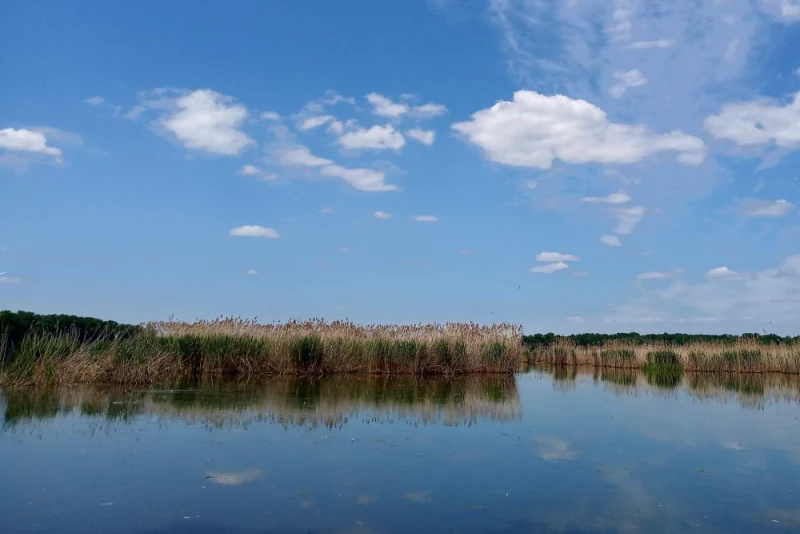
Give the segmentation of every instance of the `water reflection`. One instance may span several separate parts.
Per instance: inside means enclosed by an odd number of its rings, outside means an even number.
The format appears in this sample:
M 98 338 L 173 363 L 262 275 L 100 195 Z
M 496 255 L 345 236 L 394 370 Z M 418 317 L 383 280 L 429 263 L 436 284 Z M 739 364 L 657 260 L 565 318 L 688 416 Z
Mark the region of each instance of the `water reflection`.
M 632 369 L 537 365 L 535 369 L 552 377 L 554 388 L 558 390 L 568 390 L 576 388 L 579 381 L 585 378 L 591 378 L 595 383 L 603 385 L 607 391 L 622 395 L 657 394 L 666 394 L 684 392 L 697 399 L 716 400 L 724 401 L 735 398 L 742 406 L 752 408 L 763 408 L 765 404 L 778 401 L 791 402 L 800 402 L 800 375 L 773 373 L 684 373 L 672 371 L 646 372 Z
M 169 388 L 134 390 L 129 388 L 102 386 L 63 387 L 48 389 L 7 390 L 0 395 L 0 407 L 5 404 L 3 422 L 5 428 L 70 414 L 124 423 L 140 416 L 155 416 L 218 427 L 264 422 L 311 428 L 319 426 L 340 427 L 352 418 L 362 416 L 366 423 L 403 421 L 415 424 L 472 425 L 483 419 L 491 421 L 509 421 L 521 418 L 521 410 L 514 377 L 491 375 L 447 378 L 386 377 L 353 377 L 347 376 L 289 379 L 277 378 L 259 382 L 214 381 L 176 384 Z

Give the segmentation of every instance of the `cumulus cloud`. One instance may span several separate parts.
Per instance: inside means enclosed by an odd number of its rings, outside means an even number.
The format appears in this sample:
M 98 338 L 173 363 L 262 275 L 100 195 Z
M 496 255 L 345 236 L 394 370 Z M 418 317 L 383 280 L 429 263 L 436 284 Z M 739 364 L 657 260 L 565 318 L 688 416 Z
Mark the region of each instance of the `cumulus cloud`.
M 723 106 L 717 115 L 710 116 L 704 122 L 705 129 L 716 138 L 729 140 L 741 146 L 757 146 L 772 143 L 779 147 L 800 148 L 800 92 L 796 92 L 790 102 L 785 103 L 769 98 L 761 98 L 751 101 L 730 103 Z
M 339 178 L 349 185 L 359 190 L 368 192 L 391 191 L 398 190 L 397 186 L 385 183 L 385 172 L 364 168 L 347 168 L 339 165 L 330 160 L 315 156 L 307 146 L 297 144 L 279 148 L 275 153 L 278 164 L 289 167 L 311 168 L 319 168 L 319 174 L 324 177 Z
M 617 208 L 611 213 L 617 220 L 617 224 L 614 229 L 615 234 L 626 235 L 631 234 L 638 225 L 646 212 L 645 208 L 638 206 L 637 207 L 625 208 Z
M 422 119 L 439 116 L 447 112 L 447 107 L 441 104 L 429 103 L 417 106 L 412 108 L 410 114 L 414 117 Z
M 304 131 L 313 129 L 335 120 L 335 118 L 331 115 L 322 115 L 318 116 L 314 116 L 305 118 L 301 123 L 299 128 Z
M 267 181 L 275 180 L 276 176 L 275 174 L 262 171 L 260 168 L 250 164 L 245 164 L 237 173 L 244 176 L 257 176 L 260 180 Z
M 318 167 L 332 165 L 332 161 L 327 159 L 315 156 L 308 147 L 301 145 L 293 145 L 277 150 L 277 160 L 281 165 L 295 167 Z
M 570 268 L 566 262 L 553 262 L 545 265 L 535 266 L 530 269 L 530 272 L 534 273 L 545 274 L 552 274 L 558 271 Z
M 791 202 L 781 199 L 773 201 L 754 199 L 749 198 L 743 200 L 738 203 L 737 207 L 740 212 L 746 216 L 767 217 L 777 217 L 786 215 L 796 210 L 797 206 Z
M 381 211 L 376 211 L 373 213 L 373 217 L 379 219 L 387 219 L 391 218 L 391 214 L 387 212 Z
M 419 215 L 414 217 L 414 220 L 418 222 L 429 223 L 433 223 L 438 222 L 438 218 L 436 216 L 428 215 Z
M 405 132 L 407 136 L 418 141 L 426 146 L 430 146 L 434 143 L 435 139 L 435 130 L 426 130 L 419 128 L 413 128 Z
M 345 133 L 339 137 L 339 142 L 342 147 L 348 149 L 393 149 L 397 150 L 401 148 L 405 145 L 405 139 L 402 134 L 395 129 L 392 125 L 376 125 L 367 129 L 361 128 Z
M 620 98 L 631 88 L 643 86 L 647 84 L 648 80 L 641 71 L 637 69 L 633 69 L 628 71 L 615 71 L 613 74 L 614 83 L 609 89 L 609 93 L 616 98 Z
M 600 237 L 600 242 L 605 245 L 609 247 L 621 247 L 622 243 L 620 239 L 617 235 L 609 234 Z
M 252 269 L 245 271 L 245 273 L 248 276 L 254 276 L 258 275 L 258 271 L 253 269 Z
M 603 197 L 586 197 L 582 198 L 582 202 L 589 203 L 621 204 L 627 203 L 632 199 L 627 193 L 620 191 L 618 192 L 609 194 Z
M 536 255 L 536 260 L 543 262 L 555 262 L 578 261 L 580 257 L 570 254 L 564 254 L 556 252 L 551 252 L 545 251 Z
M 373 107 L 373 113 L 379 116 L 391 118 L 396 118 L 408 113 L 410 107 L 405 104 L 393 102 L 391 99 L 375 92 L 366 95 L 366 99 Z
M 182 145 L 188 148 L 221 155 L 232 156 L 236 155 L 249 146 L 254 145 L 255 141 L 242 131 L 241 127 L 249 113 L 245 106 L 233 103 L 233 98 L 205 89 L 194 91 L 174 99 L 172 112 L 158 122 L 165 130 L 172 133 Z
M 737 276 L 738 273 L 724 266 L 713 268 L 705 272 L 705 276 L 710 279 L 729 279 Z
M 701 164 L 705 157 L 705 145 L 701 139 L 676 131 L 663 134 L 655 133 L 643 125 L 630 125 L 611 122 L 603 110 L 584 100 L 572 99 L 563 95 L 547 96 L 533 91 L 521 90 L 514 93 L 514 101 L 502 101 L 473 114 L 471 120 L 453 124 L 452 128 L 465 136 L 469 142 L 480 147 L 491 161 L 513 166 L 550 169 L 555 159 L 572 164 L 602 163 L 607 164 L 631 164 L 662 152 L 677 152 L 679 162 L 687 164 Z
M 105 99 L 103 97 L 99 96 L 94 96 L 85 100 L 85 104 L 86 103 L 93 106 L 97 106 L 101 105 L 105 103 Z
M 230 230 L 229 235 L 239 237 L 254 237 L 272 239 L 278 239 L 280 236 L 276 230 L 272 228 L 255 225 L 246 225 L 237 227 Z
M 358 190 L 371 192 L 394 191 L 398 189 L 396 185 L 385 184 L 385 175 L 383 172 L 364 168 L 347 168 L 334 164 L 321 167 L 320 174 L 326 177 L 337 177 Z
M 60 149 L 48 145 L 48 140 L 45 134 L 41 131 L 37 131 L 26 129 L 5 128 L 0 130 L 0 148 L 14 152 L 22 152 L 32 154 L 38 154 L 52 157 L 54 161 L 60 162 L 62 153 Z
M 538 183 L 536 180 L 530 179 L 525 181 L 525 187 L 530 190 L 536 189 L 538 187 Z
M 366 99 L 373 107 L 373 113 L 378 116 L 396 119 L 406 115 L 420 119 L 432 118 L 443 114 L 447 112 L 447 108 L 442 104 L 428 103 L 416 106 L 412 106 L 406 103 L 398 103 L 383 95 L 374 92 L 366 95 Z

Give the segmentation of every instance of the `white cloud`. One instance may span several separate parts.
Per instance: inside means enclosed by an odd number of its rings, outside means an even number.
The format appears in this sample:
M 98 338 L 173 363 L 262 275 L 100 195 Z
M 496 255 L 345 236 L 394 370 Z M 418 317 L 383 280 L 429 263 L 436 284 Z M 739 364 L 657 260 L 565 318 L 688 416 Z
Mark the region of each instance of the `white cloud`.
M 609 89 L 609 93 L 616 98 L 620 98 L 631 88 L 643 86 L 648 83 L 648 79 L 644 76 L 642 72 L 637 69 L 633 69 L 628 71 L 615 71 L 613 74 L 614 83 Z
M 374 218 L 381 219 L 387 219 L 391 218 L 391 214 L 387 212 L 381 211 L 375 211 L 373 215 Z
M 21 283 L 21 279 L 17 278 L 9 277 L 2 275 L 0 275 L 0 285 L 10 285 L 17 284 Z
M 260 180 L 265 181 L 271 181 L 277 178 L 275 174 L 263 171 L 259 168 L 255 166 L 250 164 L 245 164 L 238 172 L 238 174 L 246 176 L 257 176 Z
M 277 152 L 277 160 L 281 165 L 295 167 L 315 167 L 328 166 L 334 163 L 330 160 L 316 156 L 311 153 L 309 148 L 303 145 L 292 145 L 294 146 L 284 147 Z
M 617 224 L 614 229 L 615 234 L 626 235 L 631 234 L 638 225 L 646 212 L 645 208 L 638 206 L 637 207 L 625 208 L 617 208 L 612 213 L 614 217 L 618 220 Z
M 393 149 L 397 150 L 401 148 L 405 145 L 405 137 L 391 125 L 376 125 L 367 129 L 361 128 L 345 133 L 339 137 L 339 142 L 342 147 L 349 149 Z
M 676 43 L 676 40 L 664 39 L 657 39 L 659 40 L 644 41 L 640 41 L 634 42 L 629 45 L 629 48 L 638 49 L 646 49 L 657 48 L 661 49 L 673 47 Z
M 264 111 L 259 114 L 260 119 L 270 121 L 279 121 L 281 120 L 281 116 L 277 112 L 271 111 Z
M 247 108 L 242 105 L 234 104 L 232 98 L 209 90 L 197 90 L 175 99 L 173 103 L 175 108 L 170 115 L 160 120 L 159 124 L 166 130 L 172 133 L 185 147 L 215 154 L 231 156 L 239 154 L 242 150 L 256 143 L 239 129 L 248 115 Z
M 514 93 L 514 101 L 500 101 L 491 107 L 474 113 L 471 120 L 453 124 L 452 128 L 466 136 L 469 142 L 482 148 L 491 161 L 513 166 L 549 169 L 555 159 L 572 164 L 600 163 L 609 164 L 625 164 L 634 163 L 663 151 L 678 152 L 678 162 L 689 164 L 701 164 L 705 157 L 705 145 L 701 139 L 676 131 L 665 134 L 655 134 L 645 126 L 612 123 L 601 109 L 586 101 L 572 99 L 562 95 L 548 96 L 531 91 L 522 90 Z
M 383 95 L 373 92 L 365 96 L 367 100 L 373 107 L 373 113 L 378 116 L 392 118 L 398 118 L 407 115 L 417 118 L 422 119 L 432 118 L 443 114 L 447 112 L 447 107 L 441 104 L 429 103 L 417 106 L 410 106 L 404 103 L 398 103 Z M 413 95 L 404 95 L 409 96 L 413 98 Z
M 419 215 L 414 217 L 414 220 L 418 222 L 431 223 L 433 223 L 438 222 L 438 218 L 436 216 L 428 215 Z
M 800 21 L 800 0 L 760 0 L 765 10 L 773 14 L 786 22 Z
M 93 106 L 98 106 L 104 103 L 105 103 L 105 99 L 103 97 L 99 96 L 95 96 L 85 100 L 85 104 L 86 103 Z
M 750 272 L 736 272 L 726 267 L 718 267 L 707 272 L 705 280 L 692 284 L 677 280 L 666 287 L 643 288 L 638 298 L 617 308 L 619 318 L 630 320 L 635 317 L 660 316 L 666 320 L 678 321 L 688 315 L 695 315 L 706 323 L 711 322 L 726 326 L 726 330 L 731 330 L 731 325 L 739 331 L 758 331 L 772 321 L 770 329 L 776 332 L 795 333 L 800 312 L 800 255 L 787 256 L 778 266 Z
M 724 266 L 713 268 L 706 272 L 705 276 L 710 279 L 728 279 L 736 277 L 739 274 L 734 271 Z
M 423 105 L 412 107 L 410 114 L 415 117 L 422 119 L 439 116 L 447 112 L 447 107 L 441 104 L 428 103 Z
M 322 214 L 330 214 L 334 213 L 334 210 L 332 208 L 328 207 L 323 207 L 318 211 Z
M 587 271 L 576 271 L 572 273 L 572 276 L 577 277 L 586 277 L 590 275 L 591 274 Z
M 62 153 L 60 149 L 48 145 L 48 140 L 45 134 L 41 131 L 36 131 L 25 129 L 4 128 L 0 130 L 0 148 L 11 151 L 45 155 L 53 157 L 54 161 L 60 162 Z
M 278 232 L 274 229 L 257 225 L 246 225 L 237 227 L 230 230 L 229 235 L 239 237 L 255 237 L 271 239 L 278 239 L 280 236 Z
M 425 145 L 430 146 L 434 143 L 435 139 L 435 130 L 426 130 L 419 128 L 413 128 L 405 132 L 407 136 L 411 138 L 416 140 Z
M 628 202 L 632 199 L 629 195 L 622 191 L 618 191 L 620 192 L 612 193 L 603 197 L 586 197 L 582 198 L 582 202 L 589 203 L 623 204 Z
M 612 234 L 609 234 L 601 236 L 600 241 L 603 244 L 610 247 L 621 247 L 622 245 L 621 241 L 618 236 Z
M 731 103 L 724 105 L 717 115 L 710 116 L 704 121 L 704 126 L 714 137 L 732 141 L 741 146 L 755 146 L 773 143 L 779 147 L 800 148 L 800 92 L 796 92 L 791 102 L 784 105 L 780 102 L 770 98 L 760 98 L 752 101 Z
M 258 271 L 256 270 L 251 269 L 244 272 L 248 276 L 254 276 L 258 275 Z
M 546 274 L 552 274 L 556 272 L 562 270 L 570 268 L 565 262 L 556 262 L 547 264 L 533 267 L 529 271 L 533 273 Z
M 772 201 L 753 199 L 743 199 L 737 206 L 742 213 L 747 216 L 778 217 L 788 214 L 796 210 L 797 206 L 791 202 L 784 199 Z
M 627 39 L 630 35 L 631 30 L 633 25 L 632 20 L 635 12 L 636 0 L 614 0 L 614 10 L 612 14 L 612 25 L 608 27 L 608 32 L 614 37 L 620 39 Z
M 320 172 L 323 176 L 339 178 L 358 190 L 371 192 L 388 191 L 396 191 L 398 186 L 385 184 L 385 173 L 371 169 L 359 168 L 345 168 L 334 164 L 323 166 Z
M 214 483 L 224 485 L 239 485 L 257 480 L 262 477 L 262 472 L 258 469 L 248 469 L 248 470 L 237 472 L 208 472 L 205 477 Z
M 260 169 L 258 167 L 248 164 L 243 166 L 239 172 L 239 174 L 247 176 L 257 175 L 260 173 Z
M 567 321 L 576 324 L 583 324 L 585 321 L 583 317 L 581 316 L 571 316 L 566 318 Z
M 366 96 L 367 101 L 373 106 L 373 113 L 379 116 L 392 118 L 396 118 L 408 113 L 409 109 L 408 105 L 393 102 L 392 100 L 380 94 L 372 92 Z
M 556 252 L 551 252 L 545 251 L 536 255 L 536 260 L 543 262 L 555 262 L 578 261 L 580 257 L 570 254 L 564 254 Z
M 302 121 L 299 128 L 304 131 L 313 129 L 335 120 L 335 118 L 331 115 L 322 115 L 318 116 L 314 116 L 306 118 Z
M 538 185 L 538 181 L 531 179 L 525 181 L 525 187 L 530 190 L 536 189 Z
M 670 271 L 650 271 L 639 274 L 636 278 L 639 280 L 667 279 L 682 273 L 684 271 L 681 269 L 675 269 Z

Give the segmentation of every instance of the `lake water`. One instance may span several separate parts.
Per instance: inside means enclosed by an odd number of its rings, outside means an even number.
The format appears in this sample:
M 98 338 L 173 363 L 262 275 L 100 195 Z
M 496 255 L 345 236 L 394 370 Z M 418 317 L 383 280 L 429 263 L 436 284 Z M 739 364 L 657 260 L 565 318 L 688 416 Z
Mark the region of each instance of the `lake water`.
M 512 377 L 467 377 L 446 379 L 332 377 L 309 380 L 277 379 L 247 383 L 225 382 L 174 385 L 158 389 L 98 387 L 4 392 L 0 397 L 0 532 L 90 532 L 105 533 L 230 532 L 234 533 L 545 532 L 705 532 L 709 533 L 800 532 L 800 377 L 702 375 L 655 381 L 631 372 L 583 372 L 561 369 L 532 371 Z

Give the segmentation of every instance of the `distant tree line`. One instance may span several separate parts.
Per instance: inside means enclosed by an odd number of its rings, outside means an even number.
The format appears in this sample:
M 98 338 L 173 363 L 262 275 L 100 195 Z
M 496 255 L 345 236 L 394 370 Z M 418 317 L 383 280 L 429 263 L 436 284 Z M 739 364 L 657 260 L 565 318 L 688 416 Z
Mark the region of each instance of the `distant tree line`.
M 43 315 L 22 311 L 15 312 L 9 311 L 0 311 L 0 359 L 4 355 L 9 357 L 15 346 L 21 343 L 24 337 L 28 335 L 70 335 L 82 342 L 116 339 L 133 335 L 141 330 L 140 326 L 130 325 L 88 317 L 83 317 L 71 315 Z
M 773 334 L 746 333 L 741 335 L 715 335 L 668 333 L 658 334 L 641 334 L 634 332 L 628 333 L 604 334 L 589 333 L 564 336 L 551 333 L 543 334 L 523 335 L 523 343 L 530 349 L 550 346 L 557 342 L 566 342 L 585 347 L 594 346 L 600 346 L 610 342 L 621 342 L 633 344 L 644 344 L 661 343 L 671 345 L 683 345 L 706 342 L 719 343 L 734 343 L 741 340 L 754 340 L 766 344 L 779 344 L 800 342 L 800 336 L 780 336 Z

